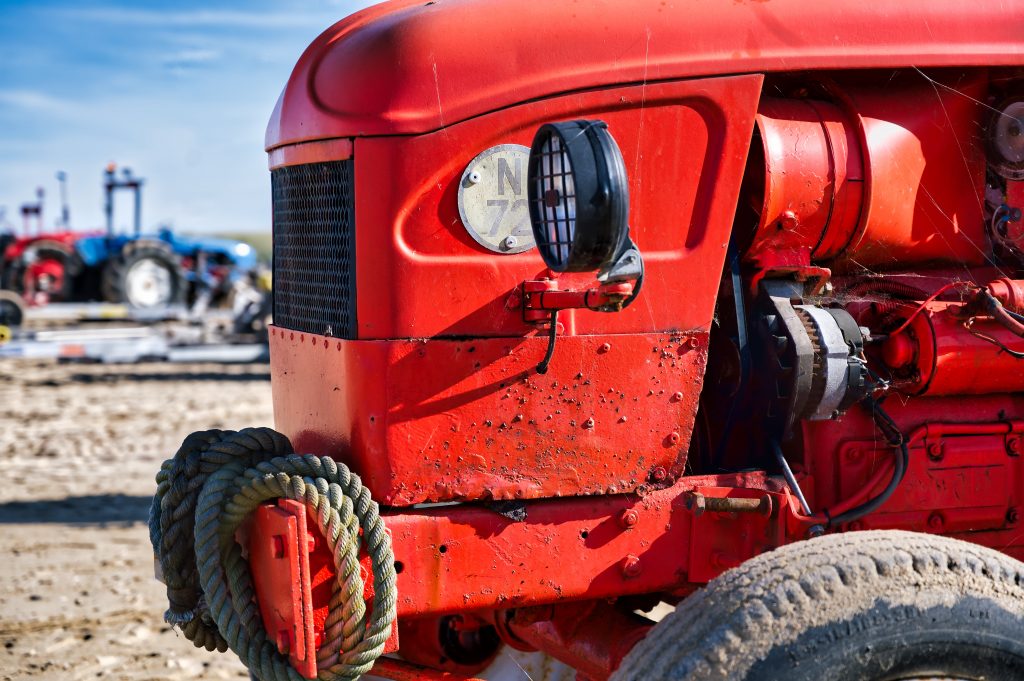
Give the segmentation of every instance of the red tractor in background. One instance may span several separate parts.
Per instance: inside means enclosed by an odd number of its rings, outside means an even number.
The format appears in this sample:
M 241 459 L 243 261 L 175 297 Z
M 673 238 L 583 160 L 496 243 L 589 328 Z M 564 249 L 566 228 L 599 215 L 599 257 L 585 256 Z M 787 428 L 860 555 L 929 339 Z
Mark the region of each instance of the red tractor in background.
M 302 54 L 266 132 L 273 200 L 274 306 L 270 343 L 276 429 L 194 432 L 160 471 L 149 530 L 171 606 L 164 617 L 202 647 L 236 651 L 256 679 L 461 678 L 483 675 L 504 646 L 542 652 L 590 679 L 1024 679 L 1024 227 L 1024 3 L 881 2 L 616 2 L 394 1 L 370 8 L 332 26 Z M 648 615 L 659 602 L 675 611 L 658 621 Z
M 62 202 L 61 221 L 57 230 L 47 231 L 44 225 L 44 189 L 37 188 L 36 201 L 23 204 L 20 209 L 23 225 L 21 235 L 10 232 L 0 236 L 0 288 L 20 294 L 29 304 L 44 304 L 50 301 L 69 300 L 72 295 L 72 281 L 84 267 L 75 252 L 75 243 L 82 235 L 70 230 L 69 210 L 66 198 L 66 173 L 58 172 L 57 177 L 61 184 Z
M 29 305 L 44 305 L 51 302 L 72 302 L 103 301 L 125 305 L 140 310 L 160 310 L 188 304 L 195 315 L 200 315 L 211 305 L 225 303 L 233 293 L 236 282 L 254 274 L 258 264 L 256 251 L 244 242 L 211 236 L 178 234 L 166 227 L 144 233 L 142 226 L 142 188 L 145 181 L 126 167 L 119 170 L 112 162 L 105 169 L 103 178 L 105 230 L 70 231 L 69 209 L 65 197 L 60 225 L 64 231 L 45 232 L 43 226 L 43 194 L 40 188 L 37 202 L 22 207 L 25 224 L 22 236 L 10 234 L 0 240 L 0 281 L 2 288 L 22 296 Z M 115 196 L 120 191 L 130 191 L 133 201 L 133 230 L 117 231 L 114 218 Z M 37 222 L 35 233 L 29 227 L 32 216 Z M 63 189 L 65 173 L 57 173 Z

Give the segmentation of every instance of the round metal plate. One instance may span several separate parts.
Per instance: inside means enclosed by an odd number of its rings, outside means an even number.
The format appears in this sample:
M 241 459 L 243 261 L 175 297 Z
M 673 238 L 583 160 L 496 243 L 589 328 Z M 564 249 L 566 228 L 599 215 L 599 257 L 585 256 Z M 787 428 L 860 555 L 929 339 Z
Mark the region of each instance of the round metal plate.
M 1001 112 L 996 119 L 991 134 L 995 149 L 1000 158 L 993 164 L 996 172 L 1007 179 L 1016 180 L 1024 179 L 1024 100 L 1017 100 L 1004 105 Z
M 535 246 L 527 205 L 526 172 L 529 148 L 521 145 L 503 144 L 486 149 L 469 163 L 462 175 L 458 193 L 458 204 L 462 223 L 475 241 L 492 252 L 503 254 L 521 253 Z

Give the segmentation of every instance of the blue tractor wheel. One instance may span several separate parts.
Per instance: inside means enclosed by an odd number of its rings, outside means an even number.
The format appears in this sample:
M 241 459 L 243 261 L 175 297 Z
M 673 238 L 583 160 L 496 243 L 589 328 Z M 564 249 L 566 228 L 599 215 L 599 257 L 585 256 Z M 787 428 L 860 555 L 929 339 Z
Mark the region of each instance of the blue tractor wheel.
M 128 246 L 118 255 L 109 260 L 103 271 L 102 291 L 107 302 L 124 303 L 137 308 L 154 309 L 183 303 L 186 292 L 186 282 L 181 269 L 180 259 L 167 246 L 154 242 L 136 242 Z

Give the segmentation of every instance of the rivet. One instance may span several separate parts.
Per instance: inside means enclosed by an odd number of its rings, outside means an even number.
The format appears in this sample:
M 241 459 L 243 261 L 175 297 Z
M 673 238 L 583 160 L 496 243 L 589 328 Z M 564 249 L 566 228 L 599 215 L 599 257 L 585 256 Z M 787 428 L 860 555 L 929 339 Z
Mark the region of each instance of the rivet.
M 642 569 L 639 558 L 635 555 L 629 554 L 624 558 L 622 565 L 622 575 L 627 578 L 632 578 L 637 576 L 641 573 Z
M 610 351 L 612 347 L 610 343 L 605 342 L 599 347 L 599 351 L 603 353 L 606 353 Z

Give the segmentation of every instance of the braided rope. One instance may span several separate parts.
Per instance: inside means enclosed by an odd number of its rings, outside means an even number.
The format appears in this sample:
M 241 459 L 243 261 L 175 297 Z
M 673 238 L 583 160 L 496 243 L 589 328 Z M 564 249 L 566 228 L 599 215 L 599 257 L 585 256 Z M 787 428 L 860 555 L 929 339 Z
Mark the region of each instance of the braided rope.
M 356 474 L 328 457 L 293 455 L 288 439 L 272 430 L 263 428 L 237 432 L 205 431 L 187 437 L 173 460 L 166 461 L 157 475 L 158 488 L 151 511 L 150 536 L 164 572 L 170 606 L 164 619 L 181 627 L 184 634 L 198 646 L 222 651 L 230 647 L 262 681 L 299 681 L 303 679 L 268 639 L 261 620 L 247 563 L 235 538 L 236 531 L 261 502 L 282 497 L 304 502 L 315 518 L 331 549 L 337 571 L 337 580 L 333 587 L 323 645 L 318 652 L 319 680 L 354 679 L 367 672 L 383 651 L 396 615 L 396 577 L 391 543 L 375 502 Z M 371 560 L 374 583 L 372 611 L 368 623 L 359 564 L 360 532 Z

